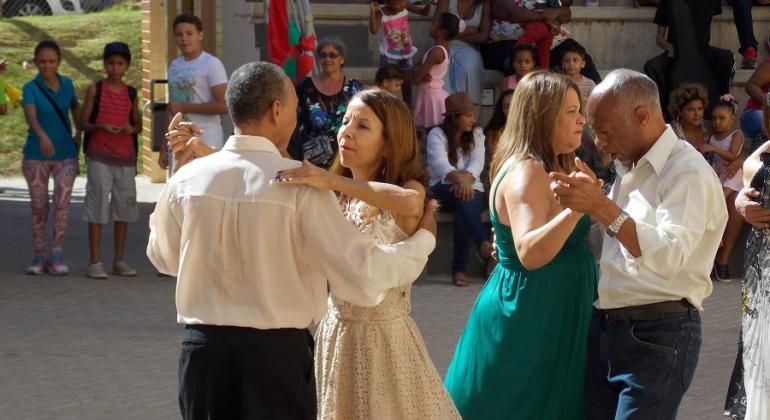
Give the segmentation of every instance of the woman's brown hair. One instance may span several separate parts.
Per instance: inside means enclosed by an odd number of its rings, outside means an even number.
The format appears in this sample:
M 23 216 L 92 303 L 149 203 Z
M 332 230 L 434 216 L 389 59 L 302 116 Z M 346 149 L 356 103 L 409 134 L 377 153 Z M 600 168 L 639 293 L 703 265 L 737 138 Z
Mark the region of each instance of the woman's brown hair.
M 373 181 L 382 182 L 402 186 L 409 180 L 415 180 L 426 186 L 428 178 L 427 172 L 421 165 L 419 148 L 416 131 L 411 113 L 403 100 L 383 91 L 374 89 L 360 92 L 353 97 L 350 101 L 359 100 L 372 109 L 383 126 L 384 148 L 384 157 Z M 335 174 L 347 177 L 352 177 L 350 169 L 342 167 L 339 153 L 330 170 Z
M 544 165 L 546 171 L 570 171 L 574 169 L 574 152 L 558 155 L 554 152 L 555 127 L 568 90 L 572 89 L 580 96 L 577 84 L 566 76 L 546 71 L 535 71 L 528 74 L 518 83 L 512 98 L 507 121 L 493 157 L 490 170 L 490 180 L 494 180 L 506 161 L 513 156 L 520 160 L 532 158 Z

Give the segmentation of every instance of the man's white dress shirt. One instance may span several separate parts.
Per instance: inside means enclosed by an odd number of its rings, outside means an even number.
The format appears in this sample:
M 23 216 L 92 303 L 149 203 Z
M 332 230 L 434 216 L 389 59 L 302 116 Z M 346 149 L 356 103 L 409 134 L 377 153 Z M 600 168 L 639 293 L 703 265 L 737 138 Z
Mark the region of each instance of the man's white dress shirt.
M 701 311 L 704 299 L 712 293 L 712 285 L 709 275 L 728 218 L 725 200 L 720 182 L 714 171 L 698 151 L 685 141 L 679 139 L 668 126 L 652 147 L 631 169 L 616 161 L 618 176 L 610 192 L 610 198 L 627 212 L 634 221 L 642 256 L 636 259 L 618 240 L 604 235 L 600 264 L 601 273 L 598 289 L 599 300 L 594 305 L 601 309 L 607 309 L 686 299 Z
M 264 329 L 287 328 L 305 328 L 319 320 L 325 311 L 328 289 L 339 298 L 361 305 L 375 305 L 382 300 L 387 289 L 407 285 L 418 277 L 435 245 L 435 238 L 429 231 L 419 230 L 412 238 L 394 245 L 377 246 L 344 218 L 333 193 L 305 186 L 283 185 L 271 182 L 278 171 L 299 166 L 299 162 L 282 158 L 273 143 L 263 137 L 231 136 L 221 151 L 196 160 L 182 167 L 168 182 L 150 218 L 151 231 L 147 248 L 147 256 L 159 271 L 177 277 L 176 302 L 179 323 L 237 326 Z

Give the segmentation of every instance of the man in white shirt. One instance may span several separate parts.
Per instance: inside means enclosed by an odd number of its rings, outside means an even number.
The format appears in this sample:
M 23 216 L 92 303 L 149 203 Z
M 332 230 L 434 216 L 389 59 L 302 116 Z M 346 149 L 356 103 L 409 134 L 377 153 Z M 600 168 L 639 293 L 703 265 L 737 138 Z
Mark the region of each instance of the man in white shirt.
M 554 191 L 564 206 L 589 214 L 604 229 L 597 302 L 588 338 L 587 401 L 590 419 L 628 419 L 675 418 L 679 404 L 692 379 L 700 350 L 702 301 L 713 291 L 709 275 L 727 220 L 727 212 L 720 183 L 713 170 L 696 149 L 677 137 L 663 119 L 657 88 L 652 80 L 640 73 L 622 69 L 610 73 L 591 95 L 587 104 L 588 119 L 597 136 L 596 144 L 616 159 L 618 176 L 607 198 L 587 166 L 581 165 L 582 174 L 552 174 Z
M 147 251 L 148 257 L 160 272 L 177 276 L 176 302 L 178 323 L 186 324 L 179 367 L 180 405 L 183 419 L 234 419 L 271 418 L 314 419 L 317 413 L 311 336 L 306 328 L 323 316 L 329 289 L 338 297 L 362 306 L 380 303 L 387 289 L 407 284 L 419 276 L 435 243 L 434 207 L 428 206 L 420 228 L 411 239 L 391 246 L 377 246 L 342 216 L 333 194 L 305 186 L 274 186 L 271 182 L 278 171 L 296 167 L 300 163 L 280 157 L 295 127 L 297 99 L 292 83 L 279 67 L 266 63 L 249 63 L 233 72 L 225 97 L 236 130 L 220 151 L 187 163 L 169 180 L 150 219 L 151 231 Z

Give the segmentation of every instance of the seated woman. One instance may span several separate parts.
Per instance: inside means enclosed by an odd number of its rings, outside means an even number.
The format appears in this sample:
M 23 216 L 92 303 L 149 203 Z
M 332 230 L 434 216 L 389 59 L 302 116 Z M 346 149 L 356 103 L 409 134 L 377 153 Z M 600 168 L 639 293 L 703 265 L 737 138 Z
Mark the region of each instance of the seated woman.
M 497 70 L 507 74 L 511 72 L 511 65 L 506 62 L 510 50 L 524 33 L 523 24 L 534 21 L 541 20 L 559 23 L 558 27 L 559 33 L 555 36 L 551 51 L 550 63 L 559 68 L 566 48 L 581 44 L 569 38 L 570 34 L 568 30 L 560 25 L 570 21 L 572 0 L 561 0 L 563 7 L 547 9 L 540 11 L 531 10 L 525 7 L 527 0 L 491 0 L 491 26 L 488 43 L 482 44 L 480 49 L 485 68 Z M 580 73 L 598 83 L 602 80 L 591 57 L 587 54 L 585 67 Z
M 484 204 L 484 188 L 480 178 L 484 166 L 485 156 L 484 135 L 481 128 L 476 126 L 475 110 L 477 105 L 467 93 L 461 92 L 446 97 L 445 104 L 444 122 L 430 131 L 428 135 L 427 146 L 428 161 L 430 172 L 430 188 L 444 210 L 457 211 L 454 223 L 454 253 L 452 265 L 453 283 L 457 286 L 468 286 L 468 280 L 465 273 L 469 258 L 469 243 L 471 238 L 478 248 L 479 256 L 489 261 L 493 248 L 481 219 L 481 214 Z
M 671 126 L 678 137 L 687 141 L 694 147 L 699 150 L 707 141 L 711 135 L 711 122 L 704 119 L 704 114 L 705 110 L 708 105 L 708 94 L 705 88 L 699 84 L 691 83 L 681 84 L 676 90 L 671 93 L 668 111 L 672 117 Z
M 320 72 L 304 79 L 297 87 L 298 105 L 297 126 L 287 149 L 291 157 L 296 160 L 306 159 L 315 165 L 328 170 L 338 153 L 336 137 L 348 104 L 352 97 L 362 89 L 360 82 L 345 75 L 342 68 L 346 57 L 346 45 L 338 38 L 325 38 L 320 40 L 316 48 L 316 54 L 320 67 Z

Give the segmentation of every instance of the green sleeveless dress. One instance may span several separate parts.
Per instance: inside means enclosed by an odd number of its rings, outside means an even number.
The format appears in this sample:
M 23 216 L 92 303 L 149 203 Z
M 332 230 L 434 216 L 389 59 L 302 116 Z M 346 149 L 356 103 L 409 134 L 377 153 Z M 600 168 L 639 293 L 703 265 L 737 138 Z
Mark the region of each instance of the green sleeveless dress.
M 590 221 L 587 215 L 580 220 L 555 258 L 545 266 L 533 271 L 525 269 L 516 255 L 511 228 L 499 222 L 495 209 L 490 210 L 490 219 L 495 229 L 499 263 L 480 293 L 470 315 L 447 373 L 445 384 L 464 420 L 524 419 L 565 420 L 586 418 L 584 385 L 587 356 L 587 335 L 597 291 L 598 266 L 586 242 Z M 498 181 L 493 194 L 497 193 Z

